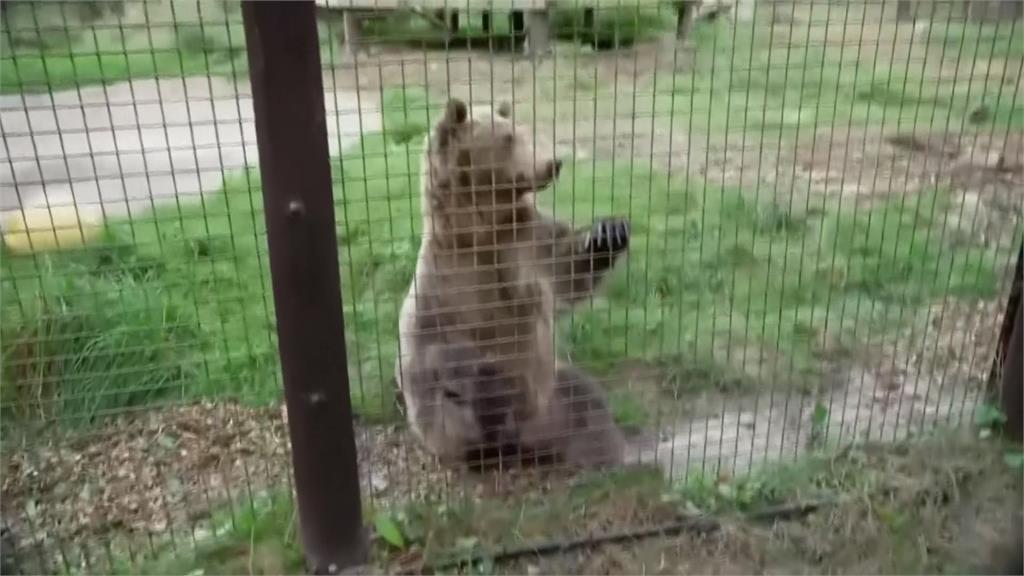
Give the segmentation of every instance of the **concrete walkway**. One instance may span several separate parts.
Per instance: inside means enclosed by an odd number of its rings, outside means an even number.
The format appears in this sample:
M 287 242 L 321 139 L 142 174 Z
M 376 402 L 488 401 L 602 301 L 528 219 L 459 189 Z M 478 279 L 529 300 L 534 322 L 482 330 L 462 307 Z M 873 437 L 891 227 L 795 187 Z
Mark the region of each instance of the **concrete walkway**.
M 738 398 L 723 402 L 719 413 L 706 413 L 665 426 L 657 446 L 634 446 L 628 460 L 660 465 L 669 478 L 681 479 L 695 472 L 714 475 L 741 476 L 762 465 L 782 460 L 791 460 L 816 450 L 815 442 L 835 446 L 867 441 L 896 442 L 935 428 L 964 425 L 972 416 L 982 397 L 977 389 L 972 389 L 956 378 L 947 379 L 930 373 L 918 373 L 912 369 L 906 374 L 881 382 L 870 370 L 857 367 L 839 376 L 829 392 L 819 400 L 826 410 L 823 421 L 815 422 L 815 400 L 792 392 L 767 392 L 756 398 Z
M 0 212 L 6 213 L 23 208 L 76 206 L 83 216 L 135 215 L 157 203 L 219 190 L 226 173 L 258 164 L 252 102 L 247 79 L 235 83 L 223 78 L 196 77 L 183 79 L 137 80 L 45 94 L 0 95 Z M 380 131 L 381 119 L 377 101 L 360 101 L 355 92 L 327 92 L 325 96 L 331 154 L 358 140 L 361 132 Z

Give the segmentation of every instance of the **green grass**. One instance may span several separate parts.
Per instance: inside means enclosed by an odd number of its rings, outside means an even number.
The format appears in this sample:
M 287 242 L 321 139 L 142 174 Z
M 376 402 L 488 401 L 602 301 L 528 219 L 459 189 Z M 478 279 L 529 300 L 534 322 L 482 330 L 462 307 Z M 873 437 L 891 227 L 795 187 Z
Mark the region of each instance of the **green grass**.
M 233 395 L 261 403 L 278 397 L 280 392 L 262 200 L 257 171 L 228 178 L 223 191 L 199 203 L 159 207 L 154 214 L 109 223 L 102 239 L 87 249 L 32 256 L 3 255 L 4 408 L 17 415 L 91 421 L 106 413 L 168 399 Z M 354 393 L 360 410 L 369 417 L 391 414 L 390 381 L 396 345 L 397 310 L 393 301 L 385 305 L 373 294 L 400 295 L 411 279 L 420 224 L 412 231 L 411 209 L 417 209 L 418 155 L 375 135 L 334 165 L 345 302 Z M 384 127 L 420 126 L 420 136 L 426 121 L 387 107 Z M 397 199 L 393 223 L 380 222 L 389 193 Z M 422 94 L 409 90 L 408 101 L 426 101 Z
M 945 189 L 930 189 L 852 209 L 793 201 L 668 175 L 648 162 L 591 160 L 567 164 L 557 185 L 539 196 L 546 209 L 582 225 L 604 215 L 629 215 L 634 231 L 630 255 L 611 276 L 600 296 L 560 320 L 560 351 L 597 374 L 610 376 L 610 392 L 618 421 L 634 427 L 652 420 L 666 397 L 705 391 L 743 393 L 771 381 L 806 390 L 820 384 L 823 361 L 842 355 L 864 338 L 914 321 L 937 298 L 990 298 L 997 292 L 994 250 L 952 240 L 944 220 L 952 209 Z M 92 420 L 104 413 L 174 398 L 237 396 L 260 402 L 279 397 L 279 381 L 260 192 L 256 172 L 228 177 L 222 192 L 197 205 L 162 208 L 136 222 L 111 222 L 102 241 L 86 250 L 25 258 L 4 255 L 4 409 L 25 416 L 40 411 L 50 418 Z M 658 115 L 674 110 L 677 131 L 688 125 L 715 138 L 742 125 L 747 133 L 788 134 L 834 123 L 959 122 L 981 90 L 966 94 L 965 84 L 930 84 L 871 50 L 857 54 L 817 40 L 804 42 L 798 30 L 780 47 L 779 31 L 710 23 L 695 28 L 696 57 L 691 70 L 678 73 L 667 91 L 661 83 L 654 105 Z M 418 168 L 421 140 L 444 97 L 409 88 L 382 92 L 384 134 L 370 134 L 336 160 L 333 173 L 352 394 L 357 411 L 370 419 L 394 417 L 392 384 L 398 308 L 412 276 L 420 232 Z M 1019 41 L 999 32 L 953 23 L 934 26 L 933 41 L 978 46 L 985 57 L 1019 58 Z M 616 371 L 625 362 L 654 365 L 662 374 L 650 396 L 617 389 Z M 226 38 L 179 26 L 172 40 L 191 54 L 225 53 Z M 988 99 L 993 111 L 987 121 L 1020 125 L 1024 117 L 1009 96 Z
M 236 5 L 226 3 L 227 11 L 221 7 L 207 6 L 202 14 L 161 13 L 166 8 L 156 9 L 148 15 L 155 22 L 151 26 L 118 17 L 110 12 L 96 14 L 56 4 L 35 6 L 29 3 L 13 4 L 5 16 L 0 58 L 0 84 L 3 92 L 35 92 L 113 82 L 131 78 L 176 77 L 191 75 L 244 73 L 247 67 L 244 33 Z
M 31 92 L 74 87 L 99 83 L 104 84 L 132 78 L 172 77 L 226 73 L 231 71 L 231 62 L 225 62 L 217 56 L 208 64 L 204 54 L 166 49 L 147 54 L 75 54 L 69 55 L 55 54 L 41 55 L 20 53 L 11 59 L 4 58 L 0 67 L 0 79 L 4 92 Z M 234 65 L 245 69 L 242 59 Z
M 813 558 L 819 572 L 916 573 L 977 573 L 1009 558 L 1010 549 L 999 551 L 1008 544 L 1013 545 L 1012 523 L 1019 518 L 1022 499 L 1019 464 L 1010 464 L 1010 455 L 1020 455 L 1019 447 L 1005 441 L 980 441 L 970 432 L 944 430 L 927 437 L 893 445 L 869 444 L 822 452 L 791 462 L 770 465 L 747 477 L 732 480 L 696 479 L 679 488 L 679 495 L 702 510 L 718 514 L 744 513 L 784 503 L 805 502 L 828 503 L 822 510 L 797 521 L 780 522 L 771 527 L 779 538 L 772 543 L 776 554 L 784 553 Z
M 159 294 L 143 290 L 149 283 L 150 265 L 140 263 L 135 268 L 125 268 L 126 262 L 112 257 L 109 251 L 101 250 L 91 254 L 42 257 L 39 263 L 39 274 L 30 260 L 4 255 L 3 357 L 5 374 L 2 383 L 4 415 L 25 418 L 92 418 L 107 410 L 147 404 L 163 398 L 178 398 L 199 376 L 203 366 L 196 361 L 181 363 L 183 351 L 197 344 L 197 331 L 185 321 L 191 317 Z
M 202 568 L 204 574 L 304 574 L 304 561 L 298 539 L 298 526 L 293 501 L 285 494 L 277 494 L 254 506 L 245 503 L 229 511 L 221 511 L 214 515 L 211 526 L 218 527 L 214 533 L 188 553 L 176 553 L 172 550 L 164 549 L 154 556 L 140 563 L 123 562 L 116 567 L 115 573 L 147 575 L 192 574 L 197 566 Z
M 446 101 L 440 97 L 431 98 L 426 91 L 418 87 L 403 87 L 384 91 L 381 104 L 383 131 L 389 142 L 400 145 L 408 144 L 415 148 L 422 146 L 422 140 L 432 122 L 436 120 Z
M 674 515 L 676 503 L 658 499 L 669 489 L 657 470 L 642 468 L 605 474 L 585 475 L 546 494 L 539 493 L 487 499 L 456 498 L 448 502 L 428 500 L 386 510 L 364 510 L 364 521 L 371 525 L 377 516 L 386 517 L 400 533 L 407 550 L 397 549 L 378 538 L 372 547 L 373 564 L 388 566 L 408 550 L 416 549 L 427 562 L 459 561 L 478 551 L 543 541 L 562 528 L 561 536 L 582 536 L 611 522 L 646 522 L 659 518 L 666 521 Z M 221 512 L 218 534 L 202 543 L 191 553 L 183 554 L 164 548 L 155 557 L 137 566 L 124 565 L 124 572 L 142 574 L 188 574 L 199 568 L 206 574 L 251 573 L 255 574 L 302 573 L 303 567 L 293 502 L 284 495 L 270 499 L 268 505 L 235 514 L 229 525 Z
M 699 475 L 669 483 L 657 469 L 638 467 L 606 473 L 550 478 L 544 491 L 509 492 L 501 496 L 463 497 L 407 503 L 400 506 L 364 511 L 364 521 L 371 526 L 386 526 L 390 537 L 373 539 L 372 564 L 391 573 L 426 563 L 462 562 L 460 574 L 525 573 L 528 565 L 545 573 L 576 573 L 585 559 L 597 560 L 610 548 L 619 572 L 642 573 L 643 566 L 660 565 L 669 573 L 683 573 L 693 559 L 712 554 L 702 573 L 750 559 L 756 566 L 783 566 L 788 573 L 973 573 L 991 562 L 992 548 L 1011 536 L 1008 523 L 1019 513 L 1021 500 L 1019 468 L 1008 463 L 1007 456 L 1020 450 L 1000 440 L 980 440 L 970 435 L 944 431 L 934 436 L 892 445 L 868 444 L 816 453 L 793 461 L 770 464 L 740 478 Z M 293 502 L 284 495 L 239 513 L 220 513 L 217 533 L 187 552 L 158 549 L 155 557 L 125 568 L 124 573 L 169 574 L 302 573 L 302 563 Z M 567 552 L 565 559 L 554 553 L 501 561 L 494 556 L 502 551 L 601 534 L 666 525 L 683 515 L 708 515 L 725 526 L 725 542 L 713 537 L 705 539 L 686 533 Z M 808 514 L 757 520 L 752 516 L 767 510 L 814 502 L 822 507 Z M 567 560 L 576 570 L 556 566 Z
M 641 2 L 632 7 L 620 6 L 606 6 L 595 10 L 593 28 L 587 29 L 583 9 L 567 8 L 557 8 L 551 12 L 552 33 L 557 38 L 564 41 L 575 41 L 587 43 L 598 49 L 604 49 L 628 46 L 644 40 L 649 40 L 670 29 L 674 21 L 675 11 L 666 5 L 645 6 Z
M 775 349 L 789 369 L 812 368 L 818 344 L 808 335 L 824 333 L 826 322 L 832 331 L 859 324 L 862 331 L 891 324 L 906 306 L 905 320 L 913 317 L 915 309 L 944 294 L 969 298 L 993 296 L 996 284 L 989 253 L 974 247 L 954 246 L 941 231 L 946 210 L 944 193 L 937 191 L 903 200 L 896 198 L 854 214 L 848 211 L 778 217 L 779 207 L 756 204 L 740 191 L 669 180 L 662 174 L 633 166 L 598 164 L 569 165 L 552 194 L 555 215 L 587 221 L 592 215 L 631 214 L 633 234 L 629 258 L 606 286 L 606 295 L 562 323 L 575 360 L 605 372 L 627 358 L 655 361 L 676 354 L 718 359 L 733 365 L 746 358 L 744 349 Z
M 207 6 L 199 13 L 150 14 L 152 25 L 85 10 L 61 9 L 57 6 L 33 7 L 27 4 L 15 4 L 5 17 L 5 28 L 0 44 L 0 93 L 37 92 L 116 82 L 134 78 L 170 78 L 207 75 L 220 76 L 247 75 L 244 28 L 236 4 L 227 3 L 226 8 Z M 660 33 L 671 22 L 668 11 L 641 5 L 598 10 L 592 31 L 582 29 L 582 10 L 559 8 L 552 13 L 552 32 L 557 38 L 591 43 L 596 47 L 627 46 Z M 399 13 L 367 21 L 365 36 L 375 42 L 403 42 L 426 47 L 448 45 L 447 33 L 412 13 Z M 478 40 L 493 42 L 512 38 L 508 13 L 495 13 L 491 33 L 482 32 L 479 13 L 462 14 L 463 25 L 455 42 Z M 318 23 L 322 59 L 327 66 L 338 61 L 342 51 L 334 45 L 339 22 L 325 20 Z
M 654 110 L 658 117 L 674 115 L 676 124 L 720 140 L 728 134 L 731 142 L 739 142 L 736 133 L 742 126 L 749 143 L 814 132 L 817 128 L 831 126 L 886 126 L 888 130 L 959 130 L 968 114 L 984 101 L 991 111 L 983 125 L 1024 127 L 1024 111 L 1013 97 L 1013 86 L 1004 82 L 1001 67 L 986 75 L 982 73 L 989 61 L 1004 60 L 1009 71 L 1019 67 L 1023 42 L 1006 27 L 981 26 L 961 21 L 935 22 L 924 37 L 911 40 L 909 28 L 876 32 L 884 38 L 877 47 L 871 37 L 861 38 L 856 25 L 845 33 L 837 26 L 823 33 L 821 23 L 814 24 L 809 38 L 808 23 L 774 27 L 718 21 L 695 26 L 693 41 L 697 48 L 692 67 L 668 81 L 658 77 Z M 641 89 L 648 93 L 654 89 L 649 80 Z M 833 17 L 842 19 L 842 9 L 836 8 Z M 959 73 L 952 73 L 959 61 Z
M 1007 23 L 997 26 L 962 25 L 964 23 L 953 21 L 948 27 L 940 25 L 929 40 L 934 45 L 946 49 L 947 54 L 959 54 L 964 61 L 969 62 L 976 58 L 1024 58 L 1024 40 L 1018 28 Z
M 733 392 L 750 389 L 777 371 L 799 386 L 815 380 L 822 356 L 835 352 L 821 345 L 823 334 L 861 336 L 916 319 L 916 314 L 937 297 L 986 298 L 997 293 L 992 250 L 953 242 L 941 231 L 948 206 L 942 190 L 890 201 L 857 212 L 792 214 L 782 207 L 754 203 L 742 191 L 666 178 L 665 174 L 625 163 L 568 163 L 557 186 L 540 198 L 557 217 L 586 224 L 593 216 L 630 215 L 633 232 L 630 255 L 610 277 L 601 295 L 561 319 L 562 352 L 598 374 L 610 374 L 625 361 L 652 362 L 674 376 L 665 384 L 675 392 L 708 389 Z M 110 223 L 102 241 L 83 251 L 3 258 L 5 388 L 5 406 L 24 411 L 44 400 L 54 418 L 86 417 L 163 398 L 230 395 L 261 402 L 278 397 L 279 389 L 261 195 L 256 173 L 228 178 L 223 192 L 194 205 L 160 207 L 153 216 Z M 337 160 L 333 171 L 352 394 L 357 410 L 371 419 L 393 416 L 392 383 L 399 306 L 413 274 L 419 242 L 418 147 L 426 121 L 392 107 L 385 115 L 385 127 L 400 127 L 401 138 L 371 134 Z M 640 407 L 624 407 L 620 419 L 634 423 L 646 419 Z M 386 96 L 385 101 L 426 101 L 421 93 Z
M 751 351 L 770 350 L 782 370 L 816 374 L 818 355 L 825 352 L 814 335 L 859 327 L 860 334 L 914 319 L 917 310 L 943 295 L 978 299 L 994 295 L 997 287 L 990 251 L 952 243 L 942 232 L 945 195 L 938 191 L 905 200 L 895 199 L 856 214 L 828 213 L 780 219 L 776 207 L 753 204 L 742 192 L 669 181 L 663 174 L 618 164 L 567 164 L 557 187 L 540 198 L 556 216 L 585 223 L 594 215 L 630 214 L 633 225 L 632 250 L 597 298 L 561 320 L 563 351 L 597 373 L 608 373 L 628 359 L 664 363 L 689 389 L 711 386 L 727 391 L 757 383 L 719 365 L 756 361 Z M 411 277 L 420 228 L 415 178 L 402 176 L 416 158 L 401 146 L 385 147 L 378 137 L 364 139 L 365 159 L 345 158 L 346 190 L 342 220 L 347 310 L 351 336 L 349 350 L 358 358 L 354 378 L 367 391 L 387 385 L 393 364 L 398 305 Z
M 5 17 L 4 31 L 0 40 L 0 93 L 41 92 L 117 82 L 129 79 L 172 78 L 191 76 L 247 76 L 248 70 L 244 29 L 238 3 L 228 2 L 222 5 L 207 4 L 197 13 L 194 5 L 176 5 L 178 12 L 171 12 L 167 6 L 152 7 L 148 14 L 136 7 L 150 22 L 139 17 L 84 16 L 69 8 L 62 12 L 59 3 L 33 6 L 29 3 L 14 4 Z M 324 65 L 331 65 L 340 59 L 340 50 L 333 45 L 336 41 L 327 22 L 319 22 L 320 55 Z
M 111 222 L 101 240 L 84 250 L 29 256 L 3 255 L 4 407 L 15 408 L 14 398 L 53 419 L 90 421 L 107 412 L 161 400 L 225 394 L 267 399 L 276 388 L 276 348 L 269 337 L 270 323 L 261 298 L 267 284 L 265 265 L 256 251 L 265 241 L 253 234 L 263 227 L 261 214 L 250 211 L 244 180 L 227 183 L 227 193 L 210 198 L 203 206 L 160 208 L 150 219 Z

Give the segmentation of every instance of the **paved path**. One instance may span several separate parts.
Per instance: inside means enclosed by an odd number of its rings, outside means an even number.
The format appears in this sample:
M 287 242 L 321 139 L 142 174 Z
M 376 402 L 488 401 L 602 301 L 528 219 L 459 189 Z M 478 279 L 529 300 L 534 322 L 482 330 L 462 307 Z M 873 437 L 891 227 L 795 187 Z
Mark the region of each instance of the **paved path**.
M 735 399 L 722 404 L 720 413 L 706 414 L 668 426 L 656 446 L 633 447 L 629 460 L 659 464 L 670 477 L 678 479 L 694 473 L 742 475 L 763 464 L 781 460 L 792 460 L 815 449 L 814 435 L 819 435 L 818 441 L 834 446 L 869 440 L 895 442 L 937 427 L 962 425 L 970 420 L 981 398 L 976 390 L 971 390 L 953 377 L 948 382 L 929 373 L 911 372 L 890 382 L 879 382 L 871 372 L 856 368 L 841 375 L 821 401 L 825 418 L 815 425 L 815 400 L 792 393 L 763 394 L 756 399 Z
M 155 203 L 218 190 L 226 173 L 258 164 L 252 102 L 247 81 L 239 81 L 237 89 L 232 81 L 221 78 L 194 77 L 185 79 L 137 80 L 45 94 L 2 95 L 0 103 L 0 212 L 17 211 L 19 207 L 76 206 L 83 214 L 113 215 L 136 214 Z M 358 140 L 360 133 L 380 130 L 381 121 L 377 102 L 360 101 L 354 92 L 329 92 L 325 94 L 331 154 Z

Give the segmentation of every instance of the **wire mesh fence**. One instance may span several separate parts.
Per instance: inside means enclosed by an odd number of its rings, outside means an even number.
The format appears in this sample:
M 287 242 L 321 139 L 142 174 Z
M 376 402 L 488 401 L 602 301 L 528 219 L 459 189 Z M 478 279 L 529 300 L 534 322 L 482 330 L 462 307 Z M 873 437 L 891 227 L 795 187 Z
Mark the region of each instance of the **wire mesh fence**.
M 541 419 L 538 443 L 571 460 L 590 439 L 620 435 L 622 463 L 650 466 L 672 483 L 746 474 L 760 466 L 863 440 L 891 441 L 969 423 L 985 400 L 1006 291 L 1021 241 L 1021 193 L 1024 189 L 1021 3 L 1016 1 L 738 0 L 734 3 L 637 1 L 441 2 L 412 7 L 377 0 L 319 3 L 318 23 L 350 380 L 363 497 L 369 510 L 478 499 L 482 490 L 508 496 L 549 489 L 550 477 L 504 465 L 483 480 L 435 457 L 471 435 L 482 437 L 563 400 L 568 417 Z M 293 525 L 291 478 L 245 34 L 239 4 L 194 2 L 17 2 L 4 2 L 0 63 L 3 210 L 2 325 L 3 514 L 22 563 L 42 571 L 130 572 L 189 553 L 224 531 L 258 529 L 266 516 Z M 418 394 L 419 365 L 434 357 L 464 362 L 437 364 L 442 388 Z M 411 287 L 420 290 L 416 315 L 402 309 Z M 473 341 L 475 352 L 436 346 Z

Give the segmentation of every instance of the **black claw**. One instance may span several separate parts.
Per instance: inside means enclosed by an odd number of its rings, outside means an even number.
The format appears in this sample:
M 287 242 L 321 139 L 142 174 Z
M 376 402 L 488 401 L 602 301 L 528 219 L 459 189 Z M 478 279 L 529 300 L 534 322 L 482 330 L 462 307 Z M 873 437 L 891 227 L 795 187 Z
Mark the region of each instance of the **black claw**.
M 584 244 L 587 251 L 604 253 L 608 252 L 617 253 L 628 247 L 630 231 L 628 220 L 620 218 L 609 218 L 595 223 Z

